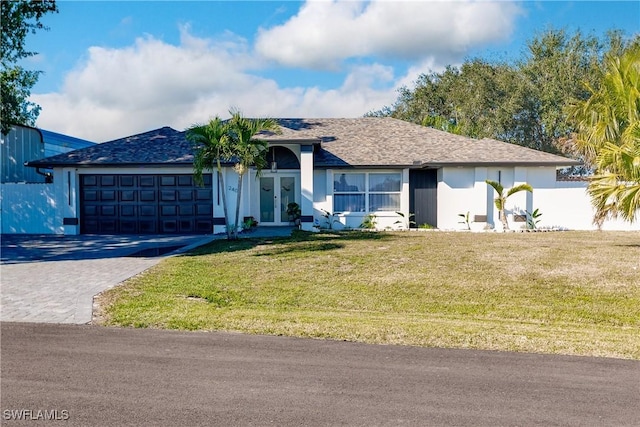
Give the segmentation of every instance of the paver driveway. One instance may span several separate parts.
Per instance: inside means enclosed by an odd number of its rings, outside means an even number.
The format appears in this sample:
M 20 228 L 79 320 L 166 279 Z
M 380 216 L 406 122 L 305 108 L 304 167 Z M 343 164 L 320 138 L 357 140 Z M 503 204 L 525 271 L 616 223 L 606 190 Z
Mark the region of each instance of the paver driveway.
M 155 265 L 165 256 L 182 252 L 209 242 L 215 238 L 223 239 L 225 235 L 187 235 L 183 236 L 165 235 L 98 236 L 92 235 L 64 236 L 52 235 L 1 235 L 0 240 L 1 249 L 0 270 L 0 321 L 70 323 L 80 324 L 89 323 L 92 318 L 94 296 Z M 242 237 L 257 238 L 290 236 L 294 227 L 262 227 Z
M 153 255 L 169 250 L 180 252 L 211 241 L 215 236 L 63 236 L 3 235 L 1 241 L 2 257 L 0 269 L 1 291 L 0 320 L 7 321 L 60 323 L 72 323 L 81 324 L 90 322 L 92 317 L 93 296 L 149 268 L 159 262 L 164 256 Z M 146 256 L 131 256 L 140 251 Z

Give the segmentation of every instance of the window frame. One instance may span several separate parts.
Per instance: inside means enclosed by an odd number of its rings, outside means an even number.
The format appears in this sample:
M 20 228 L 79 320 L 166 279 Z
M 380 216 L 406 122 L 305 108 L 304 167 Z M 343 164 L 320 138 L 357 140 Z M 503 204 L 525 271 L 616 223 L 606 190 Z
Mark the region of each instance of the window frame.
M 353 171 L 335 173 L 335 170 L 332 174 L 332 187 L 331 185 L 333 199 L 332 201 L 334 213 L 339 214 L 365 214 L 392 212 L 396 212 L 401 211 L 402 198 L 403 176 L 402 171 Z M 370 179 L 371 175 L 394 175 L 398 177 L 399 187 L 399 191 L 373 191 L 370 187 Z M 356 191 L 336 191 L 336 178 L 341 175 L 364 175 L 364 189 Z M 336 196 L 341 196 L 344 195 L 362 195 L 364 199 L 364 206 L 363 210 L 340 210 L 336 209 Z M 397 195 L 398 199 L 398 203 L 397 207 L 385 210 L 371 210 L 370 197 L 373 195 Z

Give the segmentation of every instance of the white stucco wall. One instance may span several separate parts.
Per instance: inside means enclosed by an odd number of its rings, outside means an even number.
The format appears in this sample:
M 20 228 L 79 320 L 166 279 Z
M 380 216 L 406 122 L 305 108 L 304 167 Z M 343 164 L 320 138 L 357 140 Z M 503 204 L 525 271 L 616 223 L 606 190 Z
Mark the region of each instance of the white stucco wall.
M 343 170 L 330 170 L 314 170 L 314 223 L 321 228 L 330 228 L 338 230 L 359 228 L 368 214 L 364 212 L 346 212 L 333 215 L 333 188 L 334 174 L 343 172 Z M 397 173 L 402 173 L 400 205 L 399 212 L 404 213 L 405 219 L 394 211 L 380 212 L 374 212 L 375 217 L 376 229 L 394 229 L 407 228 L 398 222 L 404 222 L 409 216 L 409 176 L 408 169 L 401 170 L 397 169 L 358 169 L 357 172 L 368 173 L 372 172 Z M 326 212 L 330 214 L 327 219 Z
M 594 230 L 598 228 L 592 223 L 594 211 L 586 191 L 587 181 L 556 181 L 556 171 L 554 167 L 523 167 L 497 168 L 467 167 L 465 168 L 442 168 L 439 178 L 438 189 L 438 228 L 448 230 L 461 230 L 466 228 L 458 214 L 469 212 L 472 219 L 477 215 L 487 215 L 487 223 L 472 223 L 472 229 L 479 230 L 484 229 L 488 224 L 498 230 L 502 229 L 497 210 L 494 205 L 495 191 L 485 183 L 485 179 L 500 181 L 507 191 L 515 185 L 527 183 L 533 187 L 533 193 L 525 192 L 516 193 L 507 199 L 506 209 L 510 227 L 513 231 L 524 227 L 525 223 L 514 221 L 514 214 L 526 215 L 525 211 L 533 212 L 536 208 L 542 213 L 538 227 L 555 227 L 574 230 Z M 609 220 L 604 223 L 602 230 L 640 230 L 640 223 L 631 224 L 620 220 Z

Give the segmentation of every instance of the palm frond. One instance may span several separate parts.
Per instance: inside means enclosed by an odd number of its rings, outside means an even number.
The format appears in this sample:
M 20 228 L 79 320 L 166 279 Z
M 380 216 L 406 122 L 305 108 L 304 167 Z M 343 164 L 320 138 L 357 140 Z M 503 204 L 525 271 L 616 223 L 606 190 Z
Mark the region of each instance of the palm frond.
M 505 198 L 507 198 L 512 195 L 519 192 L 524 191 L 533 192 L 533 189 L 531 185 L 524 183 L 526 184 L 521 184 L 511 188 L 508 191 Z

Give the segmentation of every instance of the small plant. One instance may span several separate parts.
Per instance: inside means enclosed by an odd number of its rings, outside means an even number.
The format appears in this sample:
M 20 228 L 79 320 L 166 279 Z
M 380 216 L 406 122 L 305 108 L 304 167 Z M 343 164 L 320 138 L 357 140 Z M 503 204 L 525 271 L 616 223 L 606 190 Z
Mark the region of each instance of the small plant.
M 287 213 L 289 221 L 294 223 L 294 224 L 298 225 L 299 222 L 301 217 L 301 210 L 300 206 L 296 203 L 292 202 L 287 205 Z
M 490 180 L 484 181 L 493 188 L 497 194 L 497 196 L 494 200 L 495 206 L 499 211 L 500 219 L 502 223 L 503 227 L 503 231 L 508 231 L 509 227 L 505 208 L 507 199 L 512 195 L 518 192 L 524 191 L 533 192 L 533 188 L 528 184 L 521 184 L 514 187 L 505 192 L 504 188 L 499 182 Z
M 375 214 L 367 214 L 360 225 L 360 228 L 365 229 L 371 230 L 372 229 L 376 229 L 377 218 L 376 218 Z
M 541 220 L 539 219 L 542 214 L 539 210 L 540 209 L 535 209 L 533 212 L 525 211 L 527 216 L 527 228 L 530 229 L 537 229 L 537 225 L 539 224 Z
M 463 220 L 458 222 L 459 224 L 463 224 L 465 225 L 467 230 L 471 230 L 470 223 L 471 223 L 470 218 L 470 212 L 468 211 L 467 210 L 466 214 L 461 213 L 457 215 L 463 218 Z
M 258 222 L 252 217 L 245 217 L 245 218 L 242 224 L 242 229 L 245 231 L 249 231 L 258 225 Z
M 436 228 L 432 225 L 427 223 L 423 223 L 418 226 L 419 229 L 433 229 Z
M 337 219 L 334 218 L 339 214 L 333 213 L 331 213 L 323 209 L 321 209 L 322 215 L 324 217 L 327 224 L 328 229 L 331 230 L 333 229 L 333 224 L 335 223 L 339 223 L 341 222 Z
M 399 224 L 403 226 L 404 228 L 409 229 L 411 226 L 416 224 L 414 220 L 411 219 L 415 217 L 415 214 L 411 213 L 410 212 L 407 218 L 404 214 L 405 213 L 399 212 L 394 212 L 402 218 L 398 219 L 394 224 L 394 225 Z

